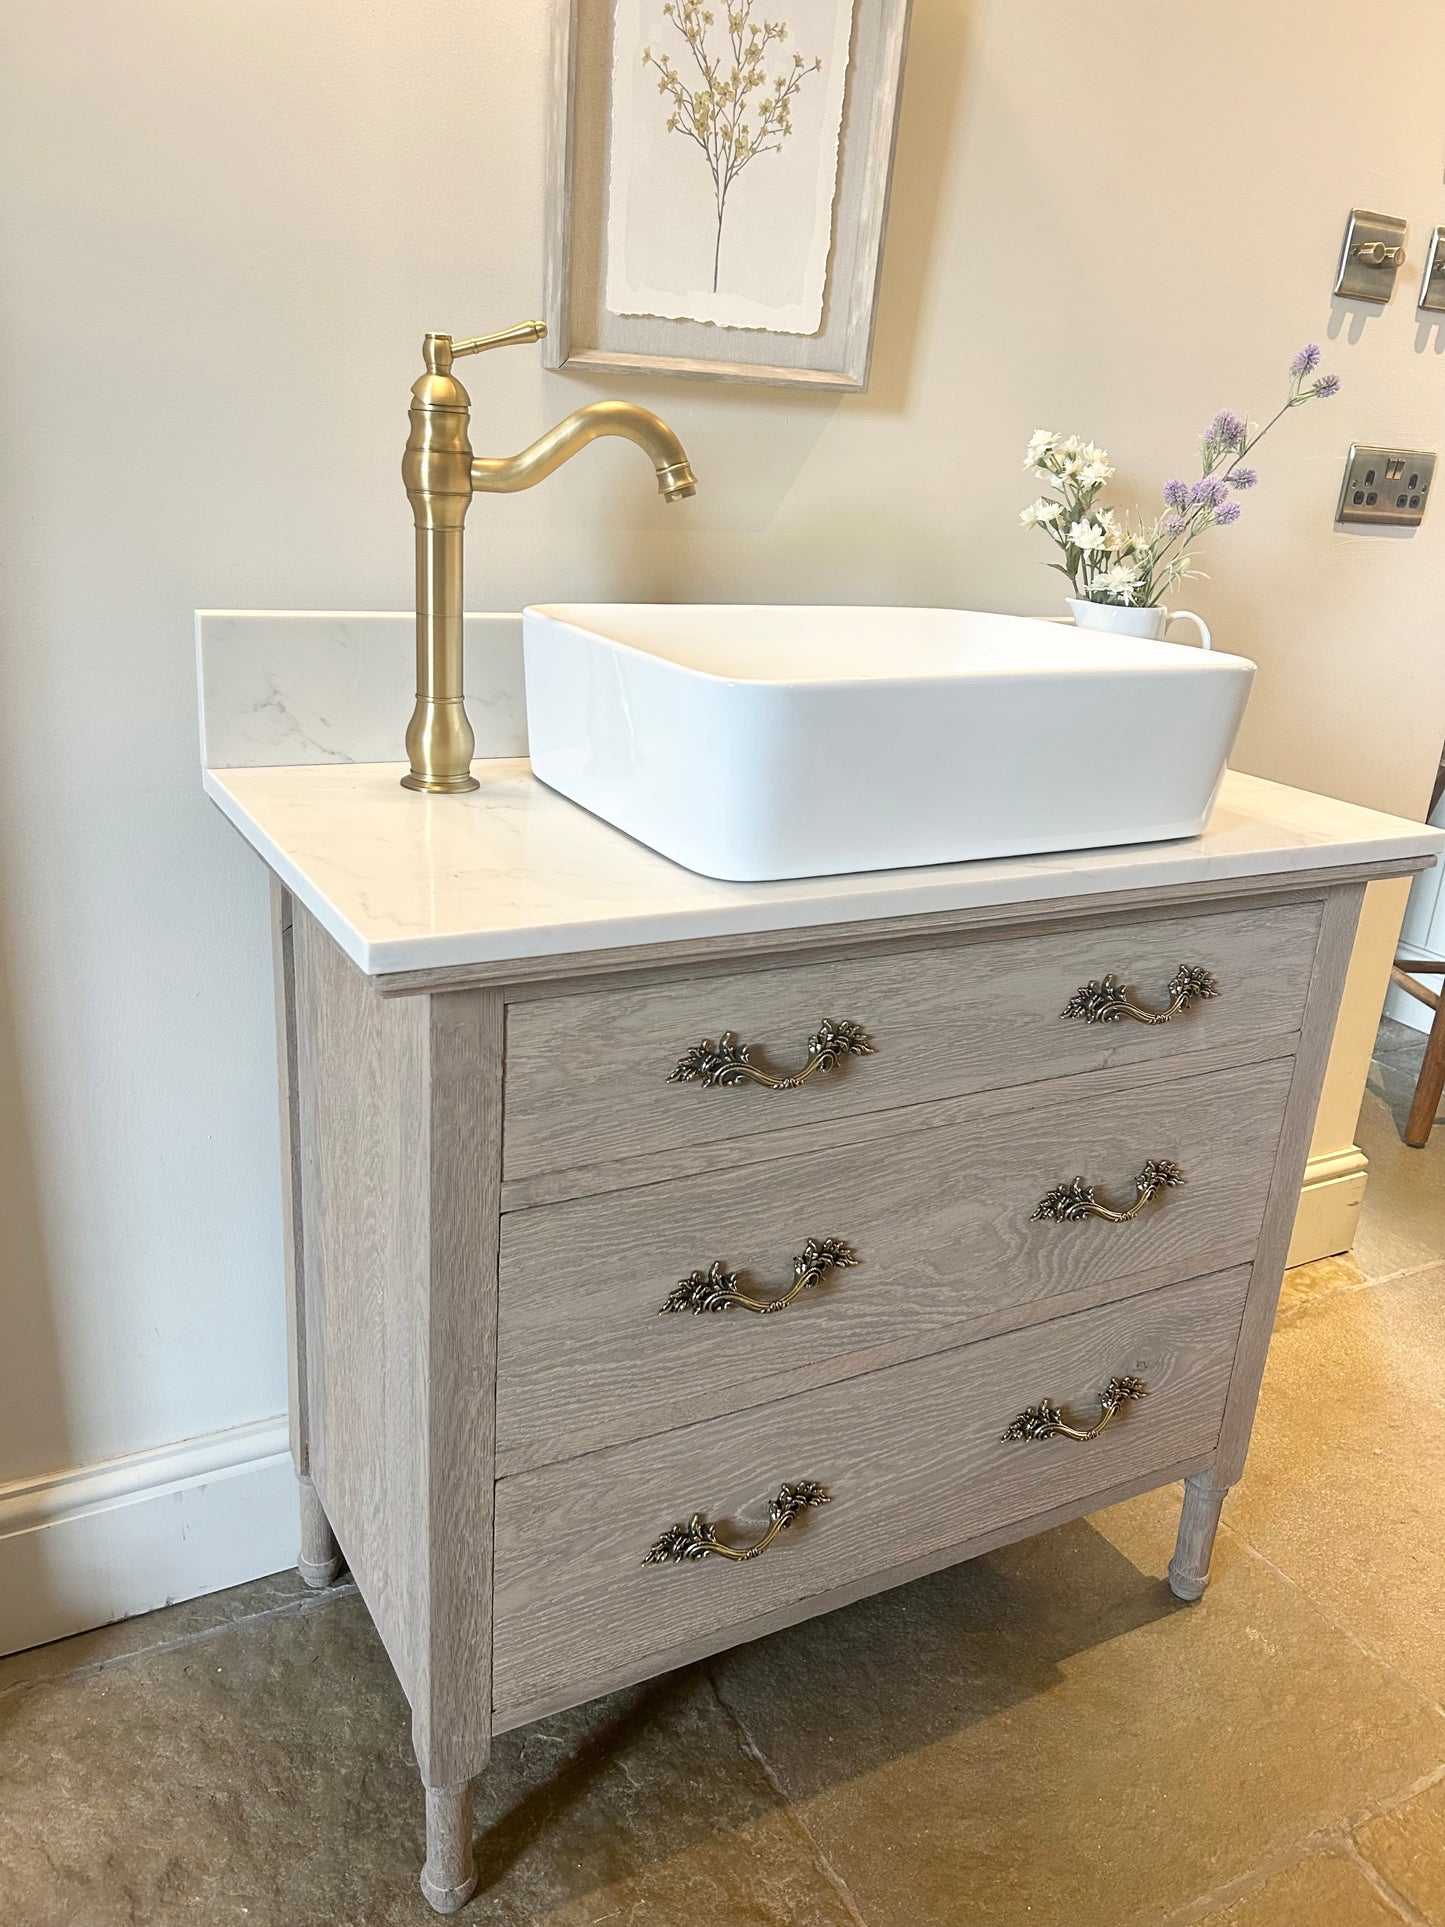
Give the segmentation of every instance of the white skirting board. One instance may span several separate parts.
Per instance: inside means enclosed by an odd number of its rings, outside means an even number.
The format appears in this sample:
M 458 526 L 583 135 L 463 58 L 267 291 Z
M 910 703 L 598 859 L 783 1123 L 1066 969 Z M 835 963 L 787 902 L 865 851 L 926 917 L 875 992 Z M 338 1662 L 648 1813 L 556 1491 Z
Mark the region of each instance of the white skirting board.
M 299 1537 L 296 1491 L 285 1418 L 279 1416 L 119 1459 L 0 1487 L 0 1654 L 10 1653 L 278 1571 L 296 1562 Z
M 1368 1160 L 1358 1147 L 1351 1145 L 1346 1151 L 1313 1156 L 1308 1163 L 1287 1260 L 1290 1267 L 1349 1252 L 1354 1242 L 1368 1177 Z

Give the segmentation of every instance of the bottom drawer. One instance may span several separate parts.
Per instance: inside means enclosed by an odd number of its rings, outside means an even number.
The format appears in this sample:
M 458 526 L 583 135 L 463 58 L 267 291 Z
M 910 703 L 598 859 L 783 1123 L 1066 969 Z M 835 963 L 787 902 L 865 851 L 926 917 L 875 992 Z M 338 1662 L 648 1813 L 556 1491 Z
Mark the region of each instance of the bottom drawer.
M 1250 1273 L 1243 1269 L 1182 1284 L 502 1480 L 496 1488 L 493 1698 L 498 1728 L 755 1634 L 770 1615 L 903 1567 L 1159 1471 L 1210 1457 L 1217 1439 Z M 757 1557 L 741 1564 L 719 1555 L 643 1563 L 659 1536 L 701 1514 L 724 1544 L 747 1545 L 762 1536 L 781 1485 L 807 1481 L 827 1490 L 827 1506 L 806 1509 Z M 1125 1375 L 1143 1382 L 1147 1395 L 1120 1403 L 1111 1423 L 1089 1442 L 1002 1435 L 1025 1409 L 1050 1399 L 1079 1430 L 1095 1424 L 1106 1384 Z

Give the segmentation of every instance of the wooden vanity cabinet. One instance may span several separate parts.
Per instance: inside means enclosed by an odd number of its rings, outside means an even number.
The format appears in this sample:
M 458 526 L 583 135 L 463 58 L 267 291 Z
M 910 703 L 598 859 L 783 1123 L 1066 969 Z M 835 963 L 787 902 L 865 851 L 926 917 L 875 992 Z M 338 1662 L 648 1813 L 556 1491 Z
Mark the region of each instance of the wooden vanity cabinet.
M 1170 1584 L 1182 1598 L 1201 1596 L 1223 1493 L 1242 1469 L 1312 1122 L 1366 872 L 1290 875 L 912 919 L 696 945 L 409 974 L 403 989 L 363 975 L 280 884 L 273 886 L 293 1363 L 292 1438 L 303 1495 L 303 1572 L 319 1583 L 348 1563 L 408 1696 L 428 1810 L 427 1899 L 449 1912 L 473 1891 L 470 1789 L 498 1732 L 1173 1479 L 1189 1482 Z M 831 1024 L 858 1027 L 826 1062 Z

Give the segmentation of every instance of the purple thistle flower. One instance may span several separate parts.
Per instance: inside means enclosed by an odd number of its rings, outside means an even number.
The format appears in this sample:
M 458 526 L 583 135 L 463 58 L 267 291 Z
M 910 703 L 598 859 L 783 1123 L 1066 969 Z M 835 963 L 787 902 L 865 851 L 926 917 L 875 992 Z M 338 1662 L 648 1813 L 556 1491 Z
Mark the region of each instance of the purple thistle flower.
M 1238 520 L 1242 512 L 1241 503 L 1231 500 L 1223 503 L 1215 512 L 1215 520 L 1218 525 L 1223 526 L 1231 524 Z
M 1290 364 L 1290 374 L 1297 379 L 1301 379 L 1313 373 L 1318 366 L 1321 358 L 1321 351 L 1318 345 L 1311 343 L 1301 349 Z
M 1216 508 L 1226 499 L 1226 484 L 1217 476 L 1210 475 L 1202 478 L 1191 486 L 1187 493 L 1190 506 Z
M 1189 495 L 1189 485 L 1179 479 L 1171 479 L 1164 485 L 1163 498 L 1168 507 L 1178 510 L 1187 506 Z
M 1229 410 L 1221 410 L 1214 418 L 1205 437 L 1206 442 L 1222 448 L 1237 447 L 1243 443 L 1247 435 L 1247 426 L 1241 418 Z
M 1229 474 L 1227 478 L 1230 487 L 1241 491 L 1256 487 L 1258 480 L 1257 470 L 1246 467 L 1235 467 Z
M 1165 535 L 1172 539 L 1176 538 L 1184 533 L 1188 525 L 1186 516 L 1177 513 L 1166 516 L 1162 524 Z
M 1325 399 L 1332 398 L 1340 392 L 1341 386 L 1341 379 L 1336 375 L 1330 374 L 1322 377 L 1314 384 L 1313 393 L 1315 397 Z

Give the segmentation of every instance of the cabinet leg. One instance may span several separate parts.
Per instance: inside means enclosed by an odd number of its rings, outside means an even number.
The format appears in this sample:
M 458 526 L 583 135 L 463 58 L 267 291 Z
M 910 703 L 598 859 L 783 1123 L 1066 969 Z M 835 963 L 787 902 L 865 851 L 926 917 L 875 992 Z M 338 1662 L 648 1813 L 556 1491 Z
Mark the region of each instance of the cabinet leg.
M 311 1479 L 302 1475 L 298 1480 L 301 1529 L 301 1543 L 298 1571 L 307 1585 L 318 1590 L 335 1583 L 343 1565 L 341 1552 Z
M 425 1788 L 427 1857 L 419 1880 L 423 1896 L 436 1913 L 449 1914 L 457 1912 L 475 1892 L 477 1881 L 473 1850 L 473 1781 L 465 1781 L 453 1786 Z
M 1168 1570 L 1168 1582 L 1171 1590 L 1181 1601 L 1194 1602 L 1201 1598 L 1208 1585 L 1210 1562 L 1222 1506 L 1229 1487 L 1214 1485 L 1212 1473 L 1206 1472 L 1187 1480 L 1175 1552 Z

